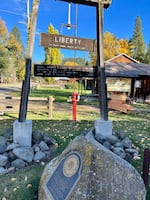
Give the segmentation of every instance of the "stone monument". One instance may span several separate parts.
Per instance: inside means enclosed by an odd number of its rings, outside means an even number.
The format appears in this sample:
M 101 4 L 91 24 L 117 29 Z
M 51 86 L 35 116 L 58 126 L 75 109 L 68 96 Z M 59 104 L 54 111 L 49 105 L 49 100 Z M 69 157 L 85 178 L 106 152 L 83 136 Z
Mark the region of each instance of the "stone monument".
M 39 190 L 39 200 L 101 200 L 145 200 L 146 192 L 144 184 L 140 174 L 136 171 L 134 167 L 127 162 L 104 147 L 99 142 L 95 140 L 95 136 L 92 130 L 87 133 L 79 136 L 74 139 L 62 153 L 62 154 L 51 161 L 47 165 L 44 170 L 43 174 L 40 181 Z

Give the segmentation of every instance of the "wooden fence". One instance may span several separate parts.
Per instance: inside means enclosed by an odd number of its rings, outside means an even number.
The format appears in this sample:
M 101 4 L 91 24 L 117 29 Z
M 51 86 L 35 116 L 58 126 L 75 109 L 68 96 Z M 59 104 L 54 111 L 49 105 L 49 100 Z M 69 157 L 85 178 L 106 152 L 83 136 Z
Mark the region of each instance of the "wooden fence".
M 47 97 L 49 98 L 37 97 L 29 97 L 28 102 L 28 112 L 40 112 L 44 111 L 48 113 L 48 117 L 51 119 L 53 115 L 53 104 L 54 98 L 51 96 Z M 14 97 L 10 95 L 0 95 L 0 113 L 1 115 L 5 113 L 11 112 L 12 113 L 19 113 L 20 101 L 20 97 Z

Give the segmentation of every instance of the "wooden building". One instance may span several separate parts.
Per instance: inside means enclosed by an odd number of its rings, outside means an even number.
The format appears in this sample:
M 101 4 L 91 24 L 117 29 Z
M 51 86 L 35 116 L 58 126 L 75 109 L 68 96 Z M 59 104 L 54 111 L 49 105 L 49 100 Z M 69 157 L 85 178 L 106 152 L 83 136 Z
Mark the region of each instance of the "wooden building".
M 116 93 L 122 92 L 126 93 L 129 97 L 135 101 L 139 101 L 142 102 L 150 98 L 150 65 L 146 64 L 140 63 L 126 54 L 121 54 L 105 62 L 105 68 L 107 84 L 108 93 L 111 92 L 118 92 Z

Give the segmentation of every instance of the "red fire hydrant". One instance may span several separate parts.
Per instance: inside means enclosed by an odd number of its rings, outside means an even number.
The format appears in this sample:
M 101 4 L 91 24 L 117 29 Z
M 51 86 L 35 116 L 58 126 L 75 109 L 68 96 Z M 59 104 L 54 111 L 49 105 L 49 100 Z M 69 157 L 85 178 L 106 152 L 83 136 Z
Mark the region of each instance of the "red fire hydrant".
M 77 103 L 79 100 L 79 95 L 75 92 L 73 92 L 72 95 L 72 117 L 73 121 L 76 121 L 76 107 Z

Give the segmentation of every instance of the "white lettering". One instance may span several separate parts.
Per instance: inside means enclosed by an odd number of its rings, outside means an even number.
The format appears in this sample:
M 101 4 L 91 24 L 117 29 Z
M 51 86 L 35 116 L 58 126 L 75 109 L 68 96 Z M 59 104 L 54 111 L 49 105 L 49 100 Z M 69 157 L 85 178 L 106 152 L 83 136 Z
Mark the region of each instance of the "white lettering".
M 77 42 L 77 39 L 75 37 L 74 39 L 74 43 L 76 46 Z
M 78 40 L 78 44 L 81 45 L 81 40 Z
M 65 38 L 63 36 L 61 39 L 62 44 L 63 43 L 65 43 Z
M 74 39 L 70 38 L 70 44 L 73 44 L 73 40 Z
M 66 38 L 66 44 L 70 43 L 70 42 L 69 38 Z
M 78 46 L 76 45 L 80 46 L 82 41 L 82 40 L 76 38 L 72 38 L 60 36 L 54 36 L 54 43 L 61 43 L 62 45 L 65 44 L 63 45 L 67 44 L 71 46 L 72 44 L 73 46 L 71 47 L 76 46 Z M 54 44 L 52 45 L 57 46 L 57 44 Z
M 59 42 L 57 36 L 54 37 L 55 42 Z

